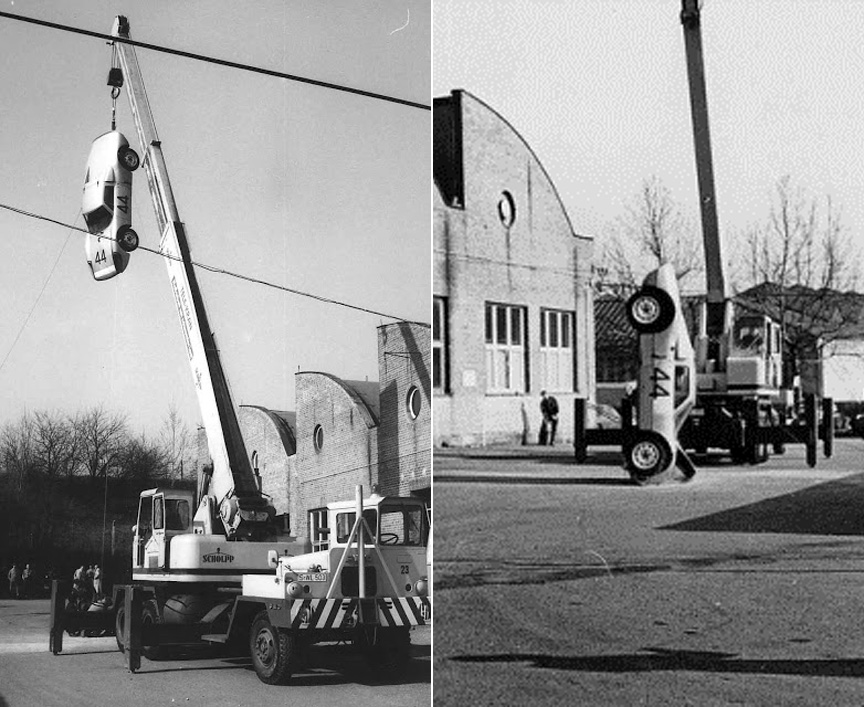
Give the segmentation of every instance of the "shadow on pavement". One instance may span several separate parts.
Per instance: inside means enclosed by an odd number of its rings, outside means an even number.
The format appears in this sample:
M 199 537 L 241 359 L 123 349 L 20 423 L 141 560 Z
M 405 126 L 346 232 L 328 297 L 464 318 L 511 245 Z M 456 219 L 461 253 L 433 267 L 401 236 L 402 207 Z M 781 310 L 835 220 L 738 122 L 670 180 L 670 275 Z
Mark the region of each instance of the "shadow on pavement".
M 510 474 L 501 474 L 497 475 L 493 473 L 481 474 L 472 474 L 468 473 L 450 474 L 446 472 L 434 472 L 434 483 L 477 483 L 514 485 L 518 484 L 539 485 L 580 485 L 603 486 L 634 486 L 635 484 L 628 478 L 589 477 L 575 478 L 551 477 L 541 477 L 528 474 L 517 476 Z
M 372 686 L 418 684 L 431 682 L 430 646 L 416 645 L 411 647 L 412 660 L 408 660 L 404 666 L 396 670 L 383 665 L 379 668 L 372 667 L 351 648 L 344 646 L 330 646 L 319 650 L 313 650 L 308 658 L 308 664 L 291 677 L 290 685 L 295 687 L 353 684 Z M 189 660 L 156 661 L 142 660 L 141 670 L 135 675 L 152 675 L 161 673 L 211 671 L 241 669 L 253 672 L 254 668 L 249 656 L 215 658 L 206 664 Z M 218 664 L 213 664 L 213 660 L 218 660 Z
M 661 527 L 661 530 L 717 532 L 771 533 L 853 536 L 864 535 L 864 515 L 860 512 L 864 504 L 864 474 L 857 474 L 806 488 L 798 491 L 700 517 Z
M 740 659 L 733 653 L 693 651 L 656 648 L 645 648 L 646 653 L 586 656 L 558 656 L 538 654 L 507 654 L 495 656 L 459 656 L 448 659 L 459 663 L 495 664 L 528 663 L 531 667 L 544 669 L 615 673 L 667 671 L 689 671 L 742 674 L 773 675 L 787 675 L 864 678 L 864 658 L 830 659 Z

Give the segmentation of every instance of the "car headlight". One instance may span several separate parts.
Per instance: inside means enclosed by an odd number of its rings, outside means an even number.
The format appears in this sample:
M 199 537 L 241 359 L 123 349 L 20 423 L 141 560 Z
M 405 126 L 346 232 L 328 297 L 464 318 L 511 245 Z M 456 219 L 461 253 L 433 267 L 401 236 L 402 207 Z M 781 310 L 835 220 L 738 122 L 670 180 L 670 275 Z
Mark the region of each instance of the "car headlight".
M 428 581 L 425 577 L 420 579 L 415 582 L 414 587 L 415 593 L 419 596 L 427 596 L 428 592 Z
M 290 582 L 286 588 L 286 593 L 289 598 L 296 599 L 302 597 L 306 590 L 304 586 L 298 582 Z

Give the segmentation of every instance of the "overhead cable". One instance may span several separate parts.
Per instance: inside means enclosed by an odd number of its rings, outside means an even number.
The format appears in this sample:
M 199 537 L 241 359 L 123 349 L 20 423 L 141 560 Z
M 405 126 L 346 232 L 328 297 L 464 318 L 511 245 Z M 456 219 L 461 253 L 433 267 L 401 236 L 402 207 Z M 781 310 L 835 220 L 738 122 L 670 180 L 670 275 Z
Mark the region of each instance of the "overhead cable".
M 429 328 L 429 323 L 405 319 L 407 318 L 385 313 L 314 294 L 298 290 L 250 276 L 245 275 L 214 266 L 191 261 L 192 265 L 203 270 L 232 277 L 252 283 L 262 285 L 292 294 L 313 299 L 324 303 L 336 305 L 397 321 L 401 321 Z M 45 221 L 90 235 L 88 230 L 56 220 L 52 218 L 0 203 L 1 208 L 32 218 Z M 139 245 L 137 249 L 152 253 L 161 257 L 179 261 L 183 261 L 179 256 L 175 256 L 147 246 Z M 107 240 L 117 240 L 106 236 L 101 236 Z
M 394 103 L 430 111 L 432 106 L 395 97 L 300 76 L 194 53 L 130 39 L 38 19 L 0 11 L 0 17 L 26 22 L 49 28 L 103 39 L 109 42 L 118 42 L 142 48 L 237 69 L 312 85 Z

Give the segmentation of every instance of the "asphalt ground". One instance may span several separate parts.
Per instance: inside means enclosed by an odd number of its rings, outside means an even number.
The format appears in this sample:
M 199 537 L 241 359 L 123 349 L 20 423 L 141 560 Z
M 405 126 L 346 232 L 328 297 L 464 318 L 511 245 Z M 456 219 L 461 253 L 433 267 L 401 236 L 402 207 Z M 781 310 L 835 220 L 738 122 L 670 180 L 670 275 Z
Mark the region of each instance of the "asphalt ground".
M 62 654 L 55 656 L 48 651 L 49 601 L 45 599 L 27 600 L 4 599 L 0 601 L 0 707 L 73 707 L 126 706 L 207 707 L 346 705 L 352 707 L 400 707 L 431 704 L 431 628 L 422 626 L 412 632 L 411 661 L 397 674 L 371 672 L 364 658 L 343 645 L 323 644 L 310 648 L 309 664 L 286 686 L 267 686 L 258 680 L 249 658 L 226 657 L 214 652 L 191 654 L 184 659 L 152 662 L 143 657 L 140 672 L 129 673 L 113 637 L 84 638 L 64 635 Z
M 834 456 L 808 469 L 800 446 L 755 467 L 734 466 L 721 459 L 702 459 L 693 481 L 645 488 L 631 484 L 615 450 L 595 450 L 586 465 L 574 465 L 571 449 L 526 447 L 454 451 L 441 449 L 435 458 L 435 632 L 433 674 L 435 705 L 864 705 L 864 441 L 857 439 L 837 440 Z

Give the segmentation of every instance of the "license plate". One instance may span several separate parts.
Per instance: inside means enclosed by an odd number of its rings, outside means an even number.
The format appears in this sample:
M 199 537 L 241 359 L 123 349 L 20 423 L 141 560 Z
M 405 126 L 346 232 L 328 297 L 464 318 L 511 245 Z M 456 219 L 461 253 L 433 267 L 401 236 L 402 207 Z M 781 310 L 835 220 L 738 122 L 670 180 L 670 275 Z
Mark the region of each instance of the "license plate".
M 321 582 L 326 582 L 328 579 L 328 575 L 325 571 L 320 573 L 303 573 L 298 575 L 298 581 Z

